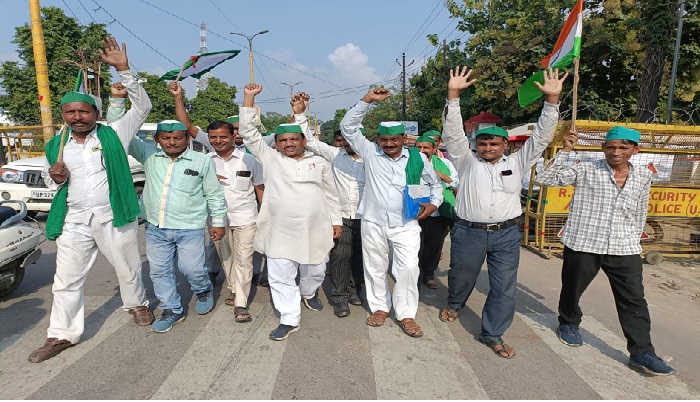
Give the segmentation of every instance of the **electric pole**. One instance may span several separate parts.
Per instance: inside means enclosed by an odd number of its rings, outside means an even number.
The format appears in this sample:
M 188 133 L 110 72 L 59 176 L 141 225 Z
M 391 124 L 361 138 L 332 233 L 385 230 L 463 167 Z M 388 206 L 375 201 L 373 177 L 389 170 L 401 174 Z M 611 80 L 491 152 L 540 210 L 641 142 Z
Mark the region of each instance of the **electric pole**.
M 54 134 L 48 75 L 48 66 L 46 57 L 44 36 L 43 32 L 39 0 L 29 0 L 32 39 L 36 73 L 38 90 L 41 117 L 44 141 L 47 143 L 53 138 Z
M 403 121 L 407 121 L 406 104 L 406 66 L 407 68 L 405 57 L 405 53 L 402 53 L 402 111 Z M 414 60 L 410 62 L 409 66 L 413 64 Z

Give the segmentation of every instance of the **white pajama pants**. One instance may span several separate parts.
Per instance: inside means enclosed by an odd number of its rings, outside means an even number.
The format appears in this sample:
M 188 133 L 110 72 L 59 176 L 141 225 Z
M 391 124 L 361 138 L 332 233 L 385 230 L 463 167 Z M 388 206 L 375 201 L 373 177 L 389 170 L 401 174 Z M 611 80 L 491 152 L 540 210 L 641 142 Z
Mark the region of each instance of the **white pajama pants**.
M 101 223 L 93 216 L 89 224 L 64 223 L 62 234 L 57 238 L 56 269 L 52 290 L 53 294 L 53 301 L 47 338 L 66 339 L 72 343 L 77 343 L 84 330 L 84 308 L 83 287 L 88 273 L 96 258 L 99 249 L 114 268 L 119 282 L 120 292 L 124 309 L 140 306 L 148 306 L 142 278 L 142 267 L 138 243 L 138 223 L 134 222 L 115 229 L 112 221 Z
M 268 280 L 274 306 L 280 313 L 280 324 L 299 326 L 301 313 L 301 297 L 308 299 L 313 297 L 325 279 L 326 260 L 319 265 L 301 264 L 291 260 L 267 257 Z M 300 278 L 299 285 L 296 284 L 297 272 Z
M 227 234 L 223 239 L 214 243 L 221 260 L 223 269 L 226 276 L 227 286 L 231 293 L 235 294 L 235 307 L 247 307 L 250 291 L 253 273 L 253 245 L 256 232 L 256 224 L 252 223 L 248 225 L 238 226 L 230 226 L 226 228 Z
M 420 235 L 421 229 L 419 225 L 390 228 L 363 220 L 361 224 L 362 245 L 366 295 L 370 311 L 374 313 L 379 310 L 390 312 L 392 305 L 392 295 L 389 290 L 388 276 L 389 266 L 391 257 L 391 272 L 396 280 L 393 290 L 393 305 L 397 319 L 415 318 L 418 307 L 419 296 L 417 283 L 420 272 L 418 264 L 418 253 L 420 246 Z

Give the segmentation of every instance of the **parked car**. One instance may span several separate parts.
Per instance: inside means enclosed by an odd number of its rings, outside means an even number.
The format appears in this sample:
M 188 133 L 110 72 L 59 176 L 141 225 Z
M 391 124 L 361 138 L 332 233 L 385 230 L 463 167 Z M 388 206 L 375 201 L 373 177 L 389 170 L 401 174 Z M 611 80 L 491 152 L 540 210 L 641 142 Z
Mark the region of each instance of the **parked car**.
M 27 215 L 32 217 L 41 212 L 48 212 L 55 192 L 48 189 L 44 183 L 41 173 L 47 158 L 41 157 L 25 158 L 10 162 L 0 168 L 0 199 L 5 200 L 16 200 L 23 201 L 27 207 Z M 145 179 L 145 174 L 143 165 L 130 156 L 128 158 L 133 181 L 137 194 L 142 194 Z M 143 141 L 152 142 L 156 129 L 156 123 L 144 123 L 137 134 Z

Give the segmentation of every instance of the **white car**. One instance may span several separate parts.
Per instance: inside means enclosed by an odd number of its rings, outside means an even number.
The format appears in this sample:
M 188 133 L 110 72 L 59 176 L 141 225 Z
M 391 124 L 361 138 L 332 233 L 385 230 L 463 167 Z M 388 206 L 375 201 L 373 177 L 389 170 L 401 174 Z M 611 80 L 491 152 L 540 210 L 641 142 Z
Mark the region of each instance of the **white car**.
M 39 212 L 48 212 L 55 192 L 48 189 L 45 185 L 41 174 L 46 158 L 42 157 L 25 158 L 10 162 L 0 168 L 0 199 L 5 200 L 17 200 L 25 202 L 27 206 L 27 214 L 32 217 Z M 138 196 L 142 193 L 145 180 L 144 166 L 129 155 L 128 157 L 133 182 Z M 152 142 L 156 124 L 143 124 L 141 130 L 136 134 L 143 140 Z

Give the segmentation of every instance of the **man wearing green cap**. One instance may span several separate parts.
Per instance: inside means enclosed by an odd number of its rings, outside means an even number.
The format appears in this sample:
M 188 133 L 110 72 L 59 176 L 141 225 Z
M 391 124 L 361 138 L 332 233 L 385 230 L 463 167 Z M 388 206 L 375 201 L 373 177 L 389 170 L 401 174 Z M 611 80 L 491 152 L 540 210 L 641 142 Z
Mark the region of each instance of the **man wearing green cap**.
M 334 240 L 341 235 L 342 225 L 338 192 L 333 178 L 330 163 L 320 156 L 305 150 L 306 134 L 298 124 L 284 124 L 277 127 L 275 133 L 276 151 L 265 144 L 255 124 L 256 110 L 254 106 L 255 96 L 262 91 L 262 85 L 249 84 L 244 87 L 244 101 L 240 113 L 240 132 L 246 146 L 263 167 L 265 193 L 257 221 L 258 230 L 255 239 L 255 249 L 267 256 L 268 279 L 274 306 L 280 313 L 280 325 L 270 333 L 270 339 L 280 341 L 299 330 L 301 312 L 300 305 L 301 300 L 311 310 L 320 311 L 323 307 L 317 291 L 325 278 L 325 265 Z M 299 285 L 295 282 L 299 275 Z
M 565 245 L 561 278 L 562 284 L 558 308 L 559 316 L 558 338 L 565 344 L 575 347 L 582 346 L 583 342 L 579 329 L 583 314 L 579 304 L 580 298 L 601 268 L 609 278 L 620 322 L 630 355 L 629 366 L 636 370 L 653 375 L 667 375 L 676 372 L 656 355 L 650 336 L 651 327 L 649 310 L 644 295 L 640 239 L 646 220 L 652 173 L 649 169 L 629 163 L 632 156 L 639 152 L 640 132 L 623 126 L 615 126 L 608 131 L 602 148 L 605 158 L 590 162 L 566 164 L 579 137 L 573 130 L 564 137 L 562 148 L 548 166 L 536 176 L 536 181 L 546 186 L 575 186 L 575 191 L 570 204 L 570 210 L 560 241 Z
M 436 211 L 443 201 L 442 185 L 432 165 L 423 154 L 415 149 L 404 149 L 406 138 L 404 125 L 398 122 L 383 122 L 379 124 L 377 142 L 371 142 L 361 134 L 360 125 L 372 102 L 383 102 L 392 95 L 384 88 L 373 88 L 347 112 L 340 124 L 340 128 L 344 136 L 365 162 L 365 190 L 357 213 L 362 219 L 361 226 L 366 295 L 371 314 L 366 321 L 367 325 L 377 327 L 383 325 L 393 305 L 399 326 L 408 336 L 419 337 L 424 334 L 415 320 L 419 300 L 418 287 L 419 270 L 418 265 L 418 251 L 420 247 L 420 227 L 417 220 L 426 218 Z M 421 189 L 423 197 L 427 202 L 421 202 L 417 217 L 404 214 L 410 205 L 409 188 Z M 392 295 L 389 290 L 388 281 L 390 257 L 392 274 L 396 280 Z
M 359 295 L 364 279 L 362 260 L 362 249 L 360 229 L 361 224 L 357 212 L 364 188 L 365 180 L 364 161 L 352 148 L 339 130 L 334 135 L 336 146 L 331 146 L 317 140 L 312 136 L 307 137 L 307 148 L 317 153 L 330 162 L 339 195 L 343 224 L 341 236 L 337 239 L 330 253 L 329 270 L 331 286 L 331 294 L 329 298 L 333 306 L 335 315 L 340 318 L 348 316 L 351 312 L 348 304 L 363 305 Z M 305 132 L 308 125 L 308 121 L 304 113 L 310 99 L 307 93 L 300 92 L 293 96 L 291 102 L 294 115 L 294 123 L 300 125 Z
M 540 157 L 553 137 L 559 118 L 559 98 L 566 75 L 559 79 L 559 71 L 545 71 L 543 84 L 536 84 L 545 97 L 545 104 L 533 134 L 519 151 L 507 156 L 503 155 L 508 143 L 508 133 L 500 127 L 489 127 L 476 132 L 476 155 L 469 149 L 469 140 L 465 133 L 459 104 L 461 91 L 471 86 L 476 80 L 470 80 L 471 70 L 458 67 L 450 72 L 447 101 L 443 117 L 443 139 L 460 177 L 455 209 L 456 214 L 455 223 L 451 233 L 451 259 L 448 277 L 448 304 L 440 311 L 439 318 L 443 321 L 454 322 L 473 290 L 485 258 L 487 263 L 490 288 L 482 313 L 480 341 L 492 349 L 499 357 L 510 358 L 515 357 L 515 350 L 503 341 L 502 336 L 514 319 L 517 276 L 520 253 L 520 234 L 516 220 L 522 213 L 520 201 L 521 181 Z
M 436 173 L 442 181 L 443 189 L 443 202 L 438 210 L 425 219 L 419 220 L 421 231 L 420 235 L 419 264 L 423 284 L 430 289 L 438 289 L 435 279 L 435 272 L 438 267 L 445 238 L 453 222 L 455 198 L 453 190 L 457 188 L 459 183 L 459 176 L 452 162 L 437 155 L 437 146 L 433 135 L 438 132 L 433 130 L 425 133 L 416 139 L 415 147 L 425 154 L 433 166 Z
M 189 137 L 184 124 L 174 119 L 158 123 L 154 138 L 161 149 L 150 146 L 137 138 L 132 141 L 129 153 L 145 165 L 146 179 L 143 195 L 146 222 L 145 227 L 146 251 L 150 266 L 150 275 L 162 314 L 151 327 L 154 332 L 167 332 L 176 324 L 186 319 L 177 287 L 175 271 L 175 257 L 177 257 L 177 266 L 189 283 L 192 291 L 196 295 L 195 310 L 198 315 L 206 314 L 214 307 L 212 285 L 206 269 L 204 247 L 207 217 L 211 216 L 210 240 L 219 242 L 224 236 L 226 209 L 223 191 L 217 179 L 214 165 L 210 157 L 188 149 Z
M 76 92 L 68 92 L 61 100 L 61 115 L 69 128 L 63 145 L 60 136 L 55 137 L 46 146 L 47 163 L 42 174 L 47 187 L 56 192 L 46 224 L 46 237 L 57 242 L 56 271 L 52 289 L 54 296 L 46 343 L 29 356 L 30 362 L 40 362 L 50 358 L 78 342 L 84 329 L 83 286 L 99 250 L 114 267 L 118 278 L 123 308 L 133 314 L 137 325 L 149 325 L 153 320 L 143 286 L 137 232 L 137 217 L 140 212 L 125 150 L 153 107 L 147 95 L 129 70 L 125 44 L 122 49 L 113 37 L 103 40 L 104 49 L 99 51 L 102 61 L 115 67 L 134 106 L 123 118 L 113 124 L 103 125 L 97 123 L 100 114 L 91 96 Z M 63 161 L 57 160 L 61 145 L 63 149 Z

